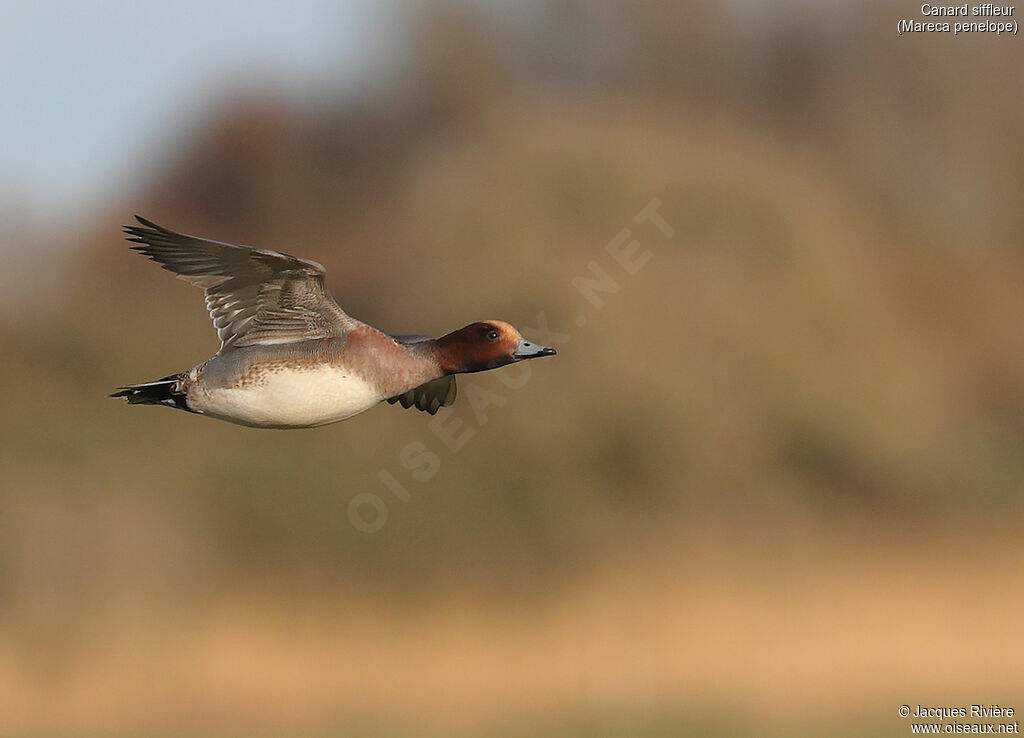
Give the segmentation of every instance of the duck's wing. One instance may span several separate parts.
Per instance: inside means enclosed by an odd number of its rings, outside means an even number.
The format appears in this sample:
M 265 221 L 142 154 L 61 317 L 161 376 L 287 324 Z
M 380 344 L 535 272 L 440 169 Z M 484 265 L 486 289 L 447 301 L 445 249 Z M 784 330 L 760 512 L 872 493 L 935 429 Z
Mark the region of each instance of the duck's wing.
M 124 226 L 128 239 L 138 245 L 132 247 L 184 280 L 205 290 L 206 304 L 222 344 L 221 351 L 231 347 L 259 344 L 275 344 L 322 338 L 341 337 L 359 324 L 343 312 L 327 291 L 324 281 L 325 269 L 318 263 L 273 251 L 213 241 L 177 233 L 137 216 L 140 226 Z
M 404 408 L 415 408 L 433 415 L 442 407 L 452 405 L 456 399 L 457 387 L 454 375 L 447 375 L 426 383 L 397 396 L 387 399 L 388 404 L 400 403 Z
M 433 380 L 387 400 L 389 404 L 399 403 L 406 409 L 413 407 L 432 415 L 436 414 L 441 407 L 452 405 L 456 399 L 457 387 L 454 375 L 447 375 Z M 417 334 L 403 334 L 390 336 L 399 343 L 414 348 L 419 344 L 434 341 L 434 337 Z

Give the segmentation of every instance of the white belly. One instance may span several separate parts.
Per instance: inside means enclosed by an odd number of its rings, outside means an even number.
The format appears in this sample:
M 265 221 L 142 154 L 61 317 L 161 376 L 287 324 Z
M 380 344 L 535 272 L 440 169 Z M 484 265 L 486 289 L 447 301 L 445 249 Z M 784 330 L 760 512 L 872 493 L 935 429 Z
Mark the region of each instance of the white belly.
M 288 428 L 311 427 L 337 422 L 373 407 L 384 399 L 379 393 L 366 382 L 338 366 L 276 368 L 261 374 L 252 381 L 230 388 L 204 388 L 200 382 L 188 391 L 188 403 L 190 408 L 207 415 L 243 425 L 273 428 Z

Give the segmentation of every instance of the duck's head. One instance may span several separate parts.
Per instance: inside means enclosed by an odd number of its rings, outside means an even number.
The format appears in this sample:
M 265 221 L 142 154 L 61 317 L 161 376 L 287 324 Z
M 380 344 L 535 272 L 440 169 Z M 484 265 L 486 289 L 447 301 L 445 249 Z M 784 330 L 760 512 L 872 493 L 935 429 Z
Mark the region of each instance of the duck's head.
M 437 339 L 433 350 L 442 369 L 448 374 L 477 372 L 492 369 L 523 360 L 556 354 L 555 349 L 526 341 L 515 327 L 505 322 L 496 320 L 488 320 L 471 324 Z

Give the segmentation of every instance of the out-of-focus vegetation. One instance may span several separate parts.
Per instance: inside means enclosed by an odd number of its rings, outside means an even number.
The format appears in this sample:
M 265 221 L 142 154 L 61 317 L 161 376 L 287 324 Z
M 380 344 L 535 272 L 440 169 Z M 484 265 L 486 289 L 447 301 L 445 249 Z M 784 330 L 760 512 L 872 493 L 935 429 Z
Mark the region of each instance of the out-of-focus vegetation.
M 382 93 L 299 108 L 272 89 L 236 96 L 200 114 L 135 196 L 66 237 L 44 291 L 12 291 L 0 336 L 4 442 L 0 448 L 0 717 L 18 735 L 238 734 L 483 735 L 903 735 L 899 704 L 1014 701 L 1024 675 L 1019 626 L 1024 429 L 1024 291 L 1021 50 L 1015 38 L 896 37 L 900 3 L 770 7 L 652 2 L 602 4 L 563 2 L 489 11 L 458 5 L 411 16 L 408 37 Z M 494 373 L 464 378 L 455 413 L 476 435 L 452 453 L 421 414 L 385 407 L 330 428 L 289 432 L 253 431 L 158 408 L 127 408 L 104 397 L 115 384 L 153 379 L 199 362 L 218 347 L 198 292 L 126 250 L 116 227 L 134 211 L 182 231 L 288 251 L 322 261 L 339 304 L 384 331 L 442 333 L 473 320 L 499 316 L 531 332 L 539 314 L 568 339 L 515 390 Z M 362 491 L 382 496 L 390 516 L 379 533 L 363 534 L 349 523 L 349 500 Z M 653 256 L 635 276 L 625 275 L 604 247 L 625 227 Z M 594 261 L 621 285 L 596 310 L 573 284 Z M 423 483 L 402 466 L 400 451 L 414 441 L 439 455 L 440 473 Z M 476 417 L 466 387 L 486 389 L 506 401 Z M 635 219 L 655 197 L 673 237 Z M 379 479 L 386 470 L 412 494 L 404 503 Z

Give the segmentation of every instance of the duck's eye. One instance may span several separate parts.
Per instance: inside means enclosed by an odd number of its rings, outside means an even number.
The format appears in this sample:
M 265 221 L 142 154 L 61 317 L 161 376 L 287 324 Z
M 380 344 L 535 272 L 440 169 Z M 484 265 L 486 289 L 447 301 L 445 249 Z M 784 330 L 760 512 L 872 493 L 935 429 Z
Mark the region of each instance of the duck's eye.
M 493 341 L 497 340 L 500 336 L 499 332 L 495 330 L 491 330 L 486 334 L 487 340 Z

